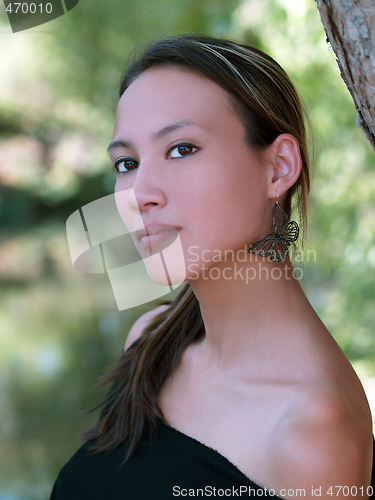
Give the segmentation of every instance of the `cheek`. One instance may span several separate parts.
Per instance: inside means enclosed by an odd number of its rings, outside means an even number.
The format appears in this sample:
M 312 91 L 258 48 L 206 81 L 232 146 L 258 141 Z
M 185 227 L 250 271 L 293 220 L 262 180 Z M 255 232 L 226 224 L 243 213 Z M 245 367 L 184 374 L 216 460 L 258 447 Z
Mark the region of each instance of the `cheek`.
M 128 226 L 128 222 L 130 222 L 130 214 L 129 201 L 129 197 L 131 193 L 131 189 L 124 190 L 126 189 L 119 190 L 115 188 L 115 193 L 114 193 L 116 205 L 118 211 L 123 222 Z
M 190 210 L 186 211 L 186 222 L 184 230 L 181 235 L 182 244 L 188 269 L 195 271 L 203 266 L 209 267 L 220 260 L 220 256 L 227 250 L 242 251 L 257 240 L 262 229 L 264 216 L 266 195 L 261 183 L 258 187 L 255 182 L 251 182 L 248 176 L 244 176 L 244 182 L 237 182 L 217 183 L 208 190 L 196 190 L 189 200 Z
M 261 183 L 254 182 L 254 180 L 244 177 L 242 182 L 231 182 L 231 178 L 224 183 L 217 183 L 209 188 L 195 193 L 190 199 L 191 208 L 189 212 L 191 216 L 196 222 L 196 231 L 199 232 L 201 237 L 205 236 L 207 240 L 217 239 L 217 241 L 230 241 L 241 234 L 245 237 L 250 238 L 254 234 L 256 235 L 262 227 L 266 200 L 266 195 Z
M 117 182 L 114 195 L 117 209 L 119 214 L 129 233 L 131 233 L 136 229 L 140 229 L 144 227 L 143 222 L 141 218 L 139 210 L 137 210 L 138 205 L 135 196 L 133 188 L 130 187 L 126 189 L 123 185 L 120 191 L 118 188 Z

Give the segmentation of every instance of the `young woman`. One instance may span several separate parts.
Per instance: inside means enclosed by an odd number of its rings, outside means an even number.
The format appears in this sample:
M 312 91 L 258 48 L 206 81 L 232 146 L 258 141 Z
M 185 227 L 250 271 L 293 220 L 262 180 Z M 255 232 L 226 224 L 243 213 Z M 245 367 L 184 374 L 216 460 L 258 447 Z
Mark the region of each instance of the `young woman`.
M 188 282 L 174 301 L 142 316 L 130 330 L 123 355 L 105 379 L 112 384 L 97 425 L 86 433 L 87 442 L 60 472 L 52 494 L 52 499 L 162 499 L 183 496 L 272 496 L 282 498 L 369 498 L 372 494 L 373 445 L 371 416 L 365 394 L 354 370 L 309 303 L 293 271 L 288 253 L 298 236 L 298 225 L 288 221 L 292 206 L 301 212 L 302 224 L 306 219 L 309 177 L 303 110 L 298 94 L 282 68 L 275 61 L 257 49 L 217 39 L 190 35 L 166 39 L 152 45 L 130 66 L 122 81 L 113 137 L 109 150 L 117 174 L 116 197 L 119 212 L 132 235 L 151 278 L 160 283 Z

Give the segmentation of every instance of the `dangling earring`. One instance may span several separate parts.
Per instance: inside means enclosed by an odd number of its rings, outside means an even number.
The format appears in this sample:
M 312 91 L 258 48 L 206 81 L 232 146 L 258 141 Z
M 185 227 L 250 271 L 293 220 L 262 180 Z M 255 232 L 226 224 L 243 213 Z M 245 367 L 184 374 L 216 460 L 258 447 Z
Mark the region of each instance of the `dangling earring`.
M 296 221 L 289 221 L 289 217 L 282 208 L 279 203 L 279 195 L 276 191 L 276 199 L 272 213 L 272 232 L 263 239 L 250 246 L 248 252 L 254 254 L 260 255 L 263 257 L 270 257 L 270 260 L 277 262 L 282 261 L 289 254 L 288 247 L 292 242 L 296 241 L 299 235 L 299 227 Z

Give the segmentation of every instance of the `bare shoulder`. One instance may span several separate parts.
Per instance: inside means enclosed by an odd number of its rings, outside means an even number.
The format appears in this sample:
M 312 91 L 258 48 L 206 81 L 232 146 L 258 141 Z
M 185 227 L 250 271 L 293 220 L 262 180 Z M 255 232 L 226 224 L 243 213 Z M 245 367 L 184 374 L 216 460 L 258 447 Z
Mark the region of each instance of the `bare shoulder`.
M 348 489 L 339 490 L 339 486 L 352 488 L 350 498 L 368 498 L 365 492 L 370 484 L 373 452 L 372 439 L 372 419 L 366 400 L 348 397 L 344 388 L 336 387 L 323 388 L 312 384 L 312 386 L 305 386 L 281 418 L 272 441 L 272 451 L 269 462 L 273 483 L 279 492 L 283 489 L 294 491 L 302 488 L 306 493 L 305 498 L 313 498 L 312 487 L 321 489 L 321 498 L 348 498 Z
M 167 309 L 170 305 L 162 305 L 144 314 L 137 319 L 134 323 L 130 329 L 125 343 L 124 350 L 126 350 L 141 336 L 143 331 L 149 324 L 153 320 L 155 316 Z

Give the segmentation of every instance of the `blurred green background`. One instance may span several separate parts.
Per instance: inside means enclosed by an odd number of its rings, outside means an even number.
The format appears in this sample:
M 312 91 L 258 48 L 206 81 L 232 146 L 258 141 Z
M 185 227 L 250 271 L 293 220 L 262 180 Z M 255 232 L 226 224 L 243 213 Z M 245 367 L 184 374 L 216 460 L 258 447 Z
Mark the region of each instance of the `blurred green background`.
M 258 46 L 275 57 L 288 72 L 305 100 L 312 122 L 315 138 L 315 160 L 307 249 L 317 252 L 303 266 L 303 285 L 312 303 L 353 364 L 364 384 L 371 404 L 374 400 L 375 374 L 374 298 L 375 240 L 375 157 L 363 134 L 356 126 L 356 113 L 348 91 L 340 78 L 334 55 L 327 43 L 314 0 L 158 0 L 81 0 L 76 8 L 57 20 L 33 29 L 12 34 L 2 3 L 0 15 L 0 500 L 40 500 L 48 497 L 58 470 L 79 446 L 78 433 L 95 417 L 78 413 L 100 400 L 102 392 L 90 390 L 98 378 L 121 353 L 129 324 L 150 306 L 144 305 L 130 311 L 116 311 L 112 292 L 104 276 L 82 275 L 73 270 L 66 239 L 65 222 L 69 215 L 83 205 L 113 192 L 115 178 L 105 150 L 111 138 L 120 74 L 130 50 L 158 37 L 185 32 L 193 32 L 229 38 Z

